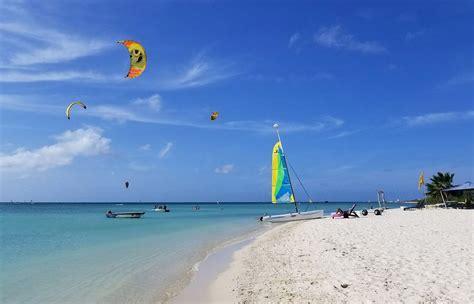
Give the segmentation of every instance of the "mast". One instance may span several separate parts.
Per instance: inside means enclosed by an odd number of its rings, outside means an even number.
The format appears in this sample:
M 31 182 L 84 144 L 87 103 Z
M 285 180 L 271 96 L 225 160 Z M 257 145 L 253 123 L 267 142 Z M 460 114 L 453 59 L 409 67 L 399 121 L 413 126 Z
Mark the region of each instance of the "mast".
M 293 197 L 295 201 L 295 208 L 297 213 L 299 213 L 298 207 L 297 206 L 297 202 L 294 190 L 291 181 L 289 169 L 287 164 L 286 155 L 284 151 L 283 146 L 278 129 L 279 125 L 275 123 L 273 126 L 276 130 L 277 136 L 280 143 L 281 148 L 283 153 L 283 158 L 285 163 L 286 171 L 287 169 L 288 178 L 290 185 Z

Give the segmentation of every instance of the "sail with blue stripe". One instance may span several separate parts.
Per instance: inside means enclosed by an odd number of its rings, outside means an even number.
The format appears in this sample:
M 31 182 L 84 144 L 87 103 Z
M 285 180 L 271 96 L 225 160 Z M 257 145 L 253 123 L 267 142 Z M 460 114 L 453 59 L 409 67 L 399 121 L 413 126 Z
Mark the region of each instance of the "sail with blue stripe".
M 286 159 L 283 151 L 281 142 L 279 140 L 274 146 L 273 150 L 272 161 L 272 203 L 294 203 L 295 200 L 289 176 Z

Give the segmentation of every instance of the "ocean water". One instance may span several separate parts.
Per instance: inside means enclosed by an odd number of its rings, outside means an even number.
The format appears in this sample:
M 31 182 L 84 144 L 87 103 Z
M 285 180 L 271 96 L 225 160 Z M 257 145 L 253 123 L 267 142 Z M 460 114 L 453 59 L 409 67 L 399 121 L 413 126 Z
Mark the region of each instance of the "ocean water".
M 240 237 L 264 230 L 273 224 L 259 222 L 257 218 L 265 213 L 274 214 L 292 211 L 291 206 L 256 203 L 236 204 L 200 204 L 201 210 L 193 211 L 194 204 L 167 204 L 172 211 L 168 213 L 152 212 L 153 204 L 73 204 L 40 203 L 36 204 L 0 204 L 0 303 L 147 303 L 163 301 L 179 291 L 189 279 L 194 265 L 204 258 L 213 248 Z M 121 211 L 147 211 L 142 219 L 109 219 L 105 217 L 106 210 Z M 323 209 L 328 213 L 339 207 L 349 209 L 352 203 L 326 203 L 314 205 L 310 209 Z M 305 206 L 300 204 L 300 209 L 305 210 Z M 360 207 L 367 208 L 366 202 Z

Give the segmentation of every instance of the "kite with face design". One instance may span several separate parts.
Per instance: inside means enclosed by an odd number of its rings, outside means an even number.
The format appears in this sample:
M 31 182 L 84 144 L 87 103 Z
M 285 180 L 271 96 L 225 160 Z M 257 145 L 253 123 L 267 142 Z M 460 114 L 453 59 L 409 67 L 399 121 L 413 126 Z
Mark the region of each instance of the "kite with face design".
M 137 42 L 130 40 L 123 40 L 116 42 L 123 44 L 128 49 L 130 56 L 130 68 L 128 74 L 124 77 L 129 78 L 135 78 L 142 74 L 146 67 L 147 59 L 145 51 L 142 45 Z

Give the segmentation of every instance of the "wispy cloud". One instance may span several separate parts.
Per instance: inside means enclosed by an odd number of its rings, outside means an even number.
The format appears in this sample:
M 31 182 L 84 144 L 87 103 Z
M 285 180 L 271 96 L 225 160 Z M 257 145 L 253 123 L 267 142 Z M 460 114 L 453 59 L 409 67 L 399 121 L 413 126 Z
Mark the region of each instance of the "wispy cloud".
M 415 116 L 407 116 L 403 117 L 403 121 L 409 126 L 413 127 L 414 126 L 420 126 L 436 124 L 440 123 L 462 121 L 467 120 L 474 119 L 474 109 L 469 111 L 461 112 L 449 112 L 435 113 L 431 113 Z
M 416 38 L 421 36 L 426 32 L 423 30 L 416 30 L 418 31 L 408 32 L 405 36 L 405 41 L 409 42 L 410 41 L 414 40 Z
M 318 72 L 320 73 L 316 73 L 312 78 L 312 79 L 317 80 L 330 80 L 334 79 L 334 75 L 330 73 L 324 72 Z
M 139 150 L 144 151 L 151 151 L 152 147 L 151 144 L 145 144 L 141 146 L 140 145 Z
M 133 103 L 133 104 L 138 105 L 145 105 L 151 110 L 155 112 L 156 112 L 160 111 L 161 107 L 161 96 L 157 94 L 155 94 L 147 98 L 142 98 L 136 99 Z
M 210 124 L 194 117 L 182 118 L 171 116 L 163 111 L 150 113 L 147 103 L 138 103 L 132 102 L 121 106 L 102 104 L 88 104 L 87 110 L 83 111 L 79 111 L 75 114 L 79 116 L 83 115 L 94 117 L 110 121 L 115 121 L 119 123 L 134 122 L 166 125 L 195 128 L 228 130 L 264 133 L 274 133 L 273 125 L 276 121 L 268 120 L 250 120 L 228 121 L 217 124 Z M 36 99 L 28 100 L 24 97 L 15 95 L 4 95 L 0 94 L 0 109 L 27 112 L 32 112 L 53 115 L 64 115 L 64 106 L 58 106 L 45 103 L 43 99 Z M 323 116 L 317 121 L 305 123 L 286 121 L 279 121 L 281 132 L 313 132 L 317 133 L 336 130 L 344 124 L 344 120 L 331 116 Z
M 28 174 L 39 171 L 44 171 L 52 168 L 69 165 L 76 157 L 83 156 L 93 156 L 110 152 L 110 144 L 111 140 L 102 136 L 102 130 L 97 128 L 89 128 L 83 129 L 78 129 L 74 131 L 69 130 L 54 137 L 57 143 L 32 150 L 20 149 L 8 154 L 0 154 L 0 171 L 5 172 Z
M 103 81 L 107 79 L 104 75 L 91 71 L 68 71 L 46 72 L 30 72 L 32 71 L 24 72 L 15 72 L 3 71 L 0 74 L 0 82 L 14 83 L 15 82 L 32 82 L 55 81 L 68 81 L 73 80 L 96 81 Z
M 277 76 L 279 75 L 273 75 L 253 74 L 246 76 L 246 79 L 253 81 L 271 82 L 280 83 L 289 82 L 293 83 L 312 82 L 333 80 L 335 78 L 334 74 L 327 72 L 318 72 L 313 74 L 303 74 L 297 75 L 293 74 L 283 75 Z
M 342 49 L 360 52 L 365 53 L 378 54 L 382 53 L 387 52 L 387 49 L 379 43 L 374 41 L 361 41 L 356 39 L 354 35 L 347 33 L 343 31 L 340 25 L 333 26 L 327 27 L 322 27 L 314 36 L 314 40 L 318 45 L 329 48 Z
M 457 75 L 448 80 L 444 85 L 444 87 L 462 85 L 469 84 L 474 82 L 474 73 L 470 72 L 469 73 L 465 73 Z
M 214 169 L 214 172 L 218 174 L 228 174 L 233 171 L 234 167 L 234 164 L 226 164 L 224 165 L 223 165 Z
M 0 82 L 9 83 L 24 83 L 60 81 L 107 81 L 119 79 L 119 77 L 112 77 L 88 70 L 83 71 L 68 69 L 63 71 L 63 63 L 99 54 L 116 44 L 105 39 L 97 38 L 97 35 L 90 37 L 47 24 L 54 24 L 55 20 L 50 15 L 46 15 L 38 10 L 33 10 L 31 5 L 22 1 L 0 1 L 0 13 L 3 17 L 0 23 L 0 34 L 3 46 L 9 46 L 0 48 Z M 45 18 L 49 22 L 44 22 Z
M 171 150 L 174 144 L 172 142 L 168 142 L 160 151 L 159 155 L 159 159 L 160 157 L 161 159 L 167 156 Z
M 353 164 L 345 164 L 347 165 L 343 165 L 333 168 L 329 169 L 328 172 L 333 173 L 337 173 L 339 172 L 351 170 L 357 168 L 357 165 Z
M 200 52 L 192 61 L 189 67 L 185 68 L 180 74 L 171 77 L 160 82 L 160 88 L 164 89 L 173 90 L 191 88 L 199 87 L 211 84 L 234 77 L 240 73 L 236 68 L 235 64 L 231 62 L 218 61 L 207 57 L 204 52 Z
M 135 162 L 131 162 L 128 164 L 128 168 L 134 171 L 143 172 L 149 171 L 153 168 L 152 167 Z
M 280 131 L 285 132 L 303 132 L 307 131 L 316 132 L 320 132 L 334 129 L 344 125 L 344 120 L 330 116 L 325 116 L 320 119 L 320 121 L 312 123 L 279 122 L 280 127 Z M 235 130 L 254 131 L 262 133 L 271 133 L 275 132 L 273 127 L 274 121 L 266 120 L 264 121 L 234 121 L 226 122 L 220 125 L 219 128 L 224 129 Z
M 301 34 L 299 32 L 295 32 L 297 33 L 292 34 L 289 39 L 288 46 L 288 48 L 292 48 L 301 38 Z
M 21 66 L 27 65 L 46 64 L 65 62 L 88 56 L 94 55 L 102 51 L 112 45 L 103 41 L 88 37 L 88 38 L 43 27 L 39 24 L 27 24 L 26 22 L 20 23 L 21 22 L 12 23 L 0 22 L 0 33 L 8 37 L 12 37 L 11 41 L 22 41 L 14 46 L 16 47 L 14 54 L 6 54 L 5 52 L 12 48 L 2 48 L 1 54 L 3 58 L 7 58 L 9 64 Z
M 357 133 L 361 131 L 360 129 L 356 130 L 348 131 L 343 131 L 333 136 L 328 137 L 328 139 L 336 139 L 346 137 Z

